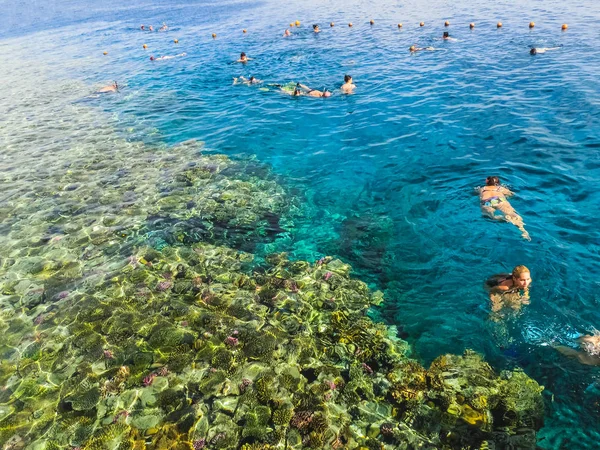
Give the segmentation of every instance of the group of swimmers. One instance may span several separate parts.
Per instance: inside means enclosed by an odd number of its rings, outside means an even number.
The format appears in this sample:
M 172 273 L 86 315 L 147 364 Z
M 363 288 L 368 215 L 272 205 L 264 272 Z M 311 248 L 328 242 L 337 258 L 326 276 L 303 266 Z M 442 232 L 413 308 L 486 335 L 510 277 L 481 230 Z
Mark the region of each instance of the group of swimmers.
M 489 298 L 491 303 L 492 319 L 496 320 L 502 317 L 502 311 L 507 309 L 517 311 L 524 305 L 528 305 L 530 301 L 529 288 L 532 281 L 530 270 L 525 265 L 517 265 L 511 273 L 503 273 L 494 275 L 486 280 L 485 287 L 489 294 Z M 523 220 L 507 199 L 515 194 L 506 187 L 501 185 L 500 179 L 496 176 L 491 176 L 486 179 L 485 186 L 476 188 L 479 195 L 481 212 L 486 216 L 494 220 L 509 222 L 517 227 L 524 239 L 531 240 L 529 234 L 525 229 Z M 595 330 L 592 335 L 582 335 L 576 339 L 580 349 L 578 350 L 565 346 L 554 346 L 560 353 L 573 358 L 586 365 L 600 365 L 600 332 Z

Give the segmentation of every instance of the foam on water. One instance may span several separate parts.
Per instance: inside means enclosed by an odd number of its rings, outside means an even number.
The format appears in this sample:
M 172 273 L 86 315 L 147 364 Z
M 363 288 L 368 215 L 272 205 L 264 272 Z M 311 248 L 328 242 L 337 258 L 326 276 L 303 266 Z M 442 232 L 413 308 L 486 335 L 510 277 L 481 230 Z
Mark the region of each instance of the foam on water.
M 293 184 L 304 203 L 290 230 L 263 251 L 288 251 L 294 258 L 315 259 L 325 254 L 337 255 L 354 265 L 358 275 L 387 293 L 381 316 L 400 326 L 425 362 L 444 352 L 460 353 L 466 347 L 482 352 L 497 367 L 520 365 L 546 388 L 548 420 L 539 445 L 546 448 L 593 448 L 600 437 L 595 370 L 566 359 L 552 349 L 550 343 L 573 344 L 573 336 L 599 326 L 598 299 L 599 254 L 600 104 L 600 49 L 597 44 L 600 10 L 594 1 L 571 5 L 556 1 L 516 5 L 511 2 L 479 2 L 465 6 L 447 4 L 345 3 L 343 9 L 331 2 L 287 2 L 285 8 L 274 2 L 200 2 L 175 5 L 136 3 L 136 8 L 111 2 L 93 8 L 83 2 L 25 14 L 10 5 L 0 59 L 5 89 L 0 90 L 0 132 L 3 215 L 30 214 L 26 202 L 49 185 L 66 185 L 65 162 L 80 164 L 105 158 L 129 158 L 139 150 L 139 140 L 157 149 L 193 138 L 203 140 L 210 151 L 241 157 L 255 156 Z M 489 322 L 483 281 L 488 275 L 509 270 L 518 263 L 532 268 L 532 305 L 504 323 Z M 490 174 L 498 174 L 517 194 L 512 203 L 524 218 L 533 241 L 525 243 L 511 225 L 483 220 L 471 190 Z M 279 93 L 231 84 L 232 77 L 253 75 L 269 84 L 299 81 L 317 89 L 338 87 L 345 73 L 351 73 L 358 88 L 354 96 L 335 95 L 330 99 L 290 98 Z M 118 95 L 87 98 L 94 88 L 117 78 L 124 87 Z M 140 23 L 171 24 L 169 33 L 140 33 Z M 38 233 L 34 214 L 30 227 L 11 231 L 10 240 Z M 528 47 L 563 45 L 560 50 L 530 58 Z M 411 44 L 440 46 L 444 51 L 409 55 Z M 148 56 L 184 52 L 189 56 L 150 64 Z M 280 37 L 288 22 L 299 19 L 304 23 L 289 39 Z M 439 41 L 446 18 L 456 42 Z M 255 60 L 244 66 L 233 63 L 242 50 Z M 139 191 L 156 174 L 135 174 Z M 2 241 L 13 257 L 29 252 Z M 308 29 L 311 22 L 320 22 L 323 32 L 316 36 Z M 562 22 L 570 23 L 568 32 L 560 32 Z M 501 31 L 494 27 L 498 19 L 505 23 Z M 526 27 L 531 19 L 537 24 L 533 31 Z

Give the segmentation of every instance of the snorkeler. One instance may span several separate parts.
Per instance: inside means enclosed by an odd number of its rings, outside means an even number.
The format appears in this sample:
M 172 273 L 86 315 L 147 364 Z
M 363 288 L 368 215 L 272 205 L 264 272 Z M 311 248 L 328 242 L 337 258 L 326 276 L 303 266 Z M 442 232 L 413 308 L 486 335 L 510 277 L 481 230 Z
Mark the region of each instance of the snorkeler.
M 247 57 L 245 53 L 246 52 L 241 52 L 240 57 L 236 62 L 245 63 L 249 61 L 253 59 Z
M 162 56 L 158 57 L 150 56 L 150 60 L 152 61 L 167 60 L 172 59 L 178 57 L 182 57 L 187 55 L 186 53 L 182 53 L 180 54 L 174 55 Z
M 500 185 L 500 179 L 496 176 L 491 176 L 486 178 L 486 186 L 475 189 L 479 192 L 481 210 L 483 214 L 494 220 L 506 221 L 516 226 L 521 232 L 523 239 L 531 240 L 529 234 L 525 229 L 523 219 L 515 210 L 508 201 L 506 197 L 514 195 L 512 191 Z M 497 216 L 496 212 L 501 212 Z
M 310 88 L 307 86 L 297 82 L 297 87 L 292 95 L 305 95 L 313 97 L 320 97 L 327 98 L 331 96 L 331 92 L 326 89 L 322 91 Z M 296 92 L 300 90 L 302 92 Z
M 573 348 L 565 346 L 555 346 L 554 348 L 564 355 L 569 357 L 576 358 L 581 364 L 597 366 L 600 365 L 600 333 L 595 329 L 593 335 L 588 335 L 580 336 L 577 341 L 582 351 L 579 351 Z
M 341 87 L 342 93 L 347 94 L 351 94 L 354 90 L 357 87 L 353 84 L 353 80 L 351 75 L 346 74 L 344 77 L 344 83 Z
M 409 50 L 412 54 L 413 53 L 420 51 L 432 51 L 441 50 L 430 46 L 429 47 L 425 47 L 419 48 L 414 45 L 409 48 Z
M 314 24 L 313 27 L 313 29 L 314 33 L 318 33 L 321 32 L 321 31 L 318 24 Z
M 530 303 L 529 291 L 529 287 L 532 281 L 529 269 L 526 266 L 520 265 L 514 268 L 511 274 L 505 273 L 494 275 L 486 280 L 485 287 L 489 294 L 490 299 L 492 303 L 492 312 L 499 312 L 503 307 L 509 307 L 515 310 L 520 309 L 521 305 Z
M 545 53 L 547 51 L 557 50 L 561 48 L 562 47 L 543 48 L 535 48 L 535 47 L 530 49 L 530 55 L 533 55 Z
M 118 90 L 118 86 L 117 81 L 114 81 L 111 85 L 105 86 L 96 91 L 96 93 L 108 93 L 117 92 Z
M 259 80 L 252 76 L 248 79 L 242 76 L 232 79 L 234 80 L 233 84 L 243 84 L 250 85 L 262 83 L 262 80 Z

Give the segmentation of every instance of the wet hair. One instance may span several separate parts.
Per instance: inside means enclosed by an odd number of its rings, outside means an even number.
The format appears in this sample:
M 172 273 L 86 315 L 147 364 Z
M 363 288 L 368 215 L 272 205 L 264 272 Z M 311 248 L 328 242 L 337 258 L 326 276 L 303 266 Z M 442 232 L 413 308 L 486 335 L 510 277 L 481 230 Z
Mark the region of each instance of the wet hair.
M 245 52 L 241 52 L 240 57 L 241 58 L 246 57 L 246 56 Z
M 294 90 L 292 95 L 295 96 L 299 96 L 301 92 L 299 88 L 297 86 Z
M 500 181 L 499 177 L 495 176 L 490 176 L 486 178 L 486 186 L 498 186 L 500 185 Z
M 537 53 L 537 49 L 535 48 L 531 48 L 530 53 L 532 55 L 536 55 Z
M 155 57 L 154 56 L 150 56 L 150 60 L 153 61 L 155 60 Z
M 349 82 L 352 78 L 352 76 L 347 74 L 344 77 L 344 81 L 347 82 Z
M 444 32 L 443 35 L 444 38 L 448 38 L 449 36 L 449 32 Z
M 319 28 L 319 25 L 317 24 L 313 24 L 313 29 L 317 30 L 315 29 Z
M 512 272 L 512 277 L 514 278 L 518 278 L 521 274 L 526 273 L 530 273 L 530 271 L 527 267 L 523 265 L 519 265 L 514 268 Z

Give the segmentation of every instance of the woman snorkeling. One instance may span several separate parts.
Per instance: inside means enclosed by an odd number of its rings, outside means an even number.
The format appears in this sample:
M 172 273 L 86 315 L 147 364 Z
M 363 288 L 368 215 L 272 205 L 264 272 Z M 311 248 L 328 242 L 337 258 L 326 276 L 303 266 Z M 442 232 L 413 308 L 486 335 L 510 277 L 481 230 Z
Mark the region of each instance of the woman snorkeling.
M 506 307 L 516 310 L 520 309 L 521 305 L 530 303 L 529 291 L 529 287 L 532 281 L 530 271 L 525 265 L 519 265 L 514 268 L 511 274 L 504 273 L 494 275 L 486 280 L 485 287 L 489 294 L 492 305 L 492 312 L 497 312 Z
M 486 178 L 486 185 L 477 189 L 480 197 L 480 206 L 483 214 L 495 220 L 506 221 L 516 226 L 521 232 L 522 237 L 530 241 L 531 239 L 528 232 L 524 229 L 524 223 L 522 218 L 516 211 L 508 201 L 507 197 L 514 195 L 514 193 L 500 184 L 500 179 L 496 176 L 490 176 Z
M 600 365 L 600 331 L 594 330 L 593 334 L 580 336 L 577 340 L 579 346 L 582 351 L 579 351 L 573 348 L 566 346 L 555 346 L 556 350 L 566 356 L 577 359 L 581 364 L 597 366 Z

